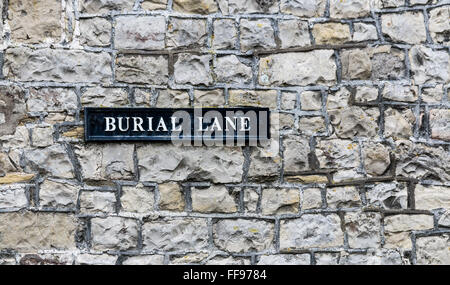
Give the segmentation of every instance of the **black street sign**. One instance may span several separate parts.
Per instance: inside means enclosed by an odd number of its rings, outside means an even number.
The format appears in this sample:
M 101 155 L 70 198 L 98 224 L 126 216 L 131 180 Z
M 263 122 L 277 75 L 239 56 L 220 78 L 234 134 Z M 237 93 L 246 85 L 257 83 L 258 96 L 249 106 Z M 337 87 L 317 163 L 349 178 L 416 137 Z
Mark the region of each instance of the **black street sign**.
M 165 108 L 94 108 L 88 107 L 84 109 L 85 123 L 85 142 L 94 142 L 133 141 L 152 141 L 156 142 L 169 141 L 181 141 L 185 142 L 200 141 L 245 142 L 246 144 L 267 141 L 270 137 L 270 112 L 268 108 L 181 108 L 177 109 Z

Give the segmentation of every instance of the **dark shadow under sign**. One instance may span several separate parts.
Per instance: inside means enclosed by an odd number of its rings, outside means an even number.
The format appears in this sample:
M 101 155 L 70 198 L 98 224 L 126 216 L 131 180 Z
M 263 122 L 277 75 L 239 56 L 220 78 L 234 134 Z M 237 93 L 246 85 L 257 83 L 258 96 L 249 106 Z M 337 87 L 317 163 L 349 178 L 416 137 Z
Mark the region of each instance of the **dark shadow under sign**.
M 85 127 L 85 142 L 136 141 L 178 141 L 186 142 L 199 141 L 204 142 L 215 141 L 251 144 L 264 142 L 270 139 L 270 112 L 268 108 L 253 108 L 249 107 L 237 108 L 182 108 L 178 109 L 164 108 L 92 108 L 88 107 L 84 109 Z

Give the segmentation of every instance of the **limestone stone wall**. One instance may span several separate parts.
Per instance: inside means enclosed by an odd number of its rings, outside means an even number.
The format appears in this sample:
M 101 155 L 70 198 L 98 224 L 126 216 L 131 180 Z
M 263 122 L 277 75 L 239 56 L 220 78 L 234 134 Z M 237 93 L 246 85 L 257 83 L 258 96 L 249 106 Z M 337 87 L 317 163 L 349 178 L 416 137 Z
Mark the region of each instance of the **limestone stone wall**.
M 0 84 L 0 264 L 401 264 L 450 264 L 450 55 L 450 0 L 8 0 L 0 1 L 2 11 L 0 50 L 1 73 Z M 87 106 L 191 107 L 200 106 L 266 106 L 279 116 L 280 128 L 269 147 L 179 147 L 159 143 L 83 143 L 83 108 Z

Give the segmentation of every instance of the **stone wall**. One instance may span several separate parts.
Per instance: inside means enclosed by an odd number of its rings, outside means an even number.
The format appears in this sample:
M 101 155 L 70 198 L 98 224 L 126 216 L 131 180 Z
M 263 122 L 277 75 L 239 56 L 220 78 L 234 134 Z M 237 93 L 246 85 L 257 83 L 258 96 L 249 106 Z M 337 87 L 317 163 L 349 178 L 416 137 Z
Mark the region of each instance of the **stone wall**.
M 450 29 L 450 0 L 56 0 L 5 0 L 0 2 L 2 18 L 0 101 L 0 264 L 424 264 L 450 264 L 450 76 L 449 53 Z M 191 107 L 200 106 L 266 106 L 279 115 L 280 129 L 269 147 L 176 147 L 170 144 L 146 143 L 85 144 L 83 138 L 83 106 Z

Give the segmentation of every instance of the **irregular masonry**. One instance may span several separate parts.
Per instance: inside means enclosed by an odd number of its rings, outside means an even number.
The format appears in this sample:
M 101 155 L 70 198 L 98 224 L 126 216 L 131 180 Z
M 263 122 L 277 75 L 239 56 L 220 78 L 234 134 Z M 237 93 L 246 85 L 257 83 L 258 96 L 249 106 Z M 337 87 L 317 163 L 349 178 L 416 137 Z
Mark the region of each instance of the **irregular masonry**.
M 360 0 L 114 0 L 42 0 L 0 1 L 0 36 L 0 264 L 404 264 L 450 264 L 450 109 L 449 0 L 412 1 Z M 256 147 L 178 147 L 170 144 L 128 143 L 84 144 L 83 139 L 83 107 L 133 107 L 254 106 L 271 108 L 273 135 L 269 145 Z

